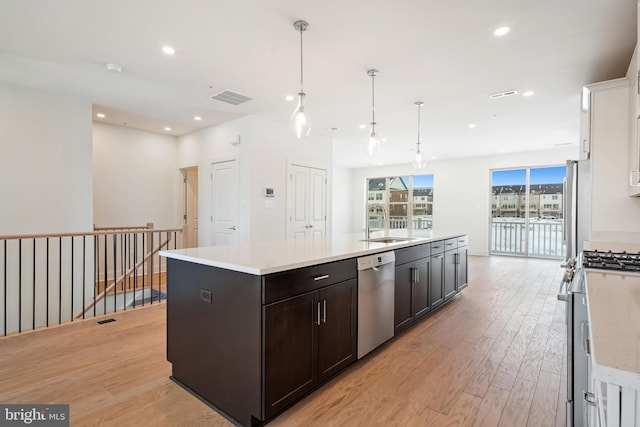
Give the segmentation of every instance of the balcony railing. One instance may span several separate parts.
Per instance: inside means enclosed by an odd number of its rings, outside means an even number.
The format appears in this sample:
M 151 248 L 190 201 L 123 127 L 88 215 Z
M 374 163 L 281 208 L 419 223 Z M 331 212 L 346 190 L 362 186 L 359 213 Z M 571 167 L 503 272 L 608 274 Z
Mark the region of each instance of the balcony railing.
M 566 249 L 563 241 L 564 231 L 564 225 L 562 220 L 533 220 L 529 222 L 528 235 L 528 242 L 526 223 L 524 219 L 514 218 L 493 218 L 491 226 L 491 252 L 497 254 L 527 255 L 536 257 L 553 258 L 564 258 Z
M 432 223 L 433 221 L 431 216 L 425 216 L 423 217 L 414 217 L 412 220 L 412 230 L 428 230 L 432 229 Z M 408 229 L 409 220 L 405 217 L 391 217 L 389 220 L 389 229 Z M 379 218 L 369 218 L 369 225 L 370 229 L 385 229 L 385 219 L 381 217 Z
M 159 255 L 159 250 L 180 248 L 182 244 L 182 229 L 153 230 L 153 223 L 138 227 L 118 227 L 97 229 L 91 233 L 74 233 L 39 235 L 0 236 L 0 336 L 110 313 L 160 301 L 165 298 L 164 261 Z

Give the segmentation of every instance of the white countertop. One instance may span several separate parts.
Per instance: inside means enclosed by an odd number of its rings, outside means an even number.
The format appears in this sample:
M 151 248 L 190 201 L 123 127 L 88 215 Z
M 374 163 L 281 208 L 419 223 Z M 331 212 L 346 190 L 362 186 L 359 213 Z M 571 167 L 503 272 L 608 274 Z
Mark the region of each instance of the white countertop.
M 593 377 L 602 381 L 640 390 L 640 274 L 627 274 L 594 270 L 586 270 L 586 290 L 589 315 L 593 369 Z
M 466 233 L 445 233 L 433 232 L 430 237 L 414 237 L 393 233 L 376 233 L 372 238 L 391 236 L 411 238 L 413 240 L 391 243 L 383 243 L 362 241 L 365 237 L 361 234 L 352 234 L 337 236 L 331 238 L 312 240 L 284 240 L 252 243 L 224 246 L 213 246 L 174 250 L 160 252 L 160 256 L 257 275 L 262 275 L 361 256 L 452 238 L 464 235 Z

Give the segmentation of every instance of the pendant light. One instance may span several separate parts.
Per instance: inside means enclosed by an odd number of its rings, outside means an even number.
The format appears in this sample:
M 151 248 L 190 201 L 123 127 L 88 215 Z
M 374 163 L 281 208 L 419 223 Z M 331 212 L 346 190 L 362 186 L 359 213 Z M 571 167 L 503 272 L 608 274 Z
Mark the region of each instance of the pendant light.
M 370 130 L 367 138 L 366 147 L 366 152 L 369 157 L 373 157 L 379 154 L 381 144 L 375 130 L 375 98 L 374 83 L 374 79 L 379 73 L 379 71 L 375 69 L 371 69 L 366 72 L 371 77 L 372 85 L 372 118 Z
M 307 137 L 310 133 L 311 125 L 309 116 L 304 109 L 304 98 L 306 95 L 303 89 L 303 52 L 302 33 L 307 30 L 309 23 L 303 20 L 298 20 L 293 24 L 295 29 L 300 32 L 300 90 L 298 94 L 298 104 L 291 117 L 291 121 L 294 134 L 298 138 Z
M 417 169 L 424 168 L 426 165 L 426 159 L 423 153 L 420 148 L 420 112 L 421 108 L 424 104 L 423 102 L 419 101 L 415 102 L 418 112 L 418 136 L 416 146 L 417 146 L 416 151 L 416 155 L 413 162 L 413 167 Z

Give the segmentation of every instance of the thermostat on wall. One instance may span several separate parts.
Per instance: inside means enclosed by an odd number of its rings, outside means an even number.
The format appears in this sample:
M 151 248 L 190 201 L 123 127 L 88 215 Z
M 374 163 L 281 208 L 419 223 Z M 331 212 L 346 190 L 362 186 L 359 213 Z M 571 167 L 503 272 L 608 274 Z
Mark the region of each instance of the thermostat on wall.
M 273 187 L 265 187 L 264 196 L 267 197 L 274 197 L 274 191 Z

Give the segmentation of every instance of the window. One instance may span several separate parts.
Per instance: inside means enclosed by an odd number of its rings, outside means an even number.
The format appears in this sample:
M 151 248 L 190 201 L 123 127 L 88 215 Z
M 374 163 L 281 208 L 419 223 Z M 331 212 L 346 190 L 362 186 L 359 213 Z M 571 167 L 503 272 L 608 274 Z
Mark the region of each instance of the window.
M 433 200 L 433 175 L 420 175 L 416 176 L 399 176 L 380 178 L 371 178 L 367 179 L 368 194 L 367 199 L 367 219 L 369 230 L 373 231 L 385 229 L 401 229 L 411 231 L 414 235 L 427 234 L 432 230 Z

